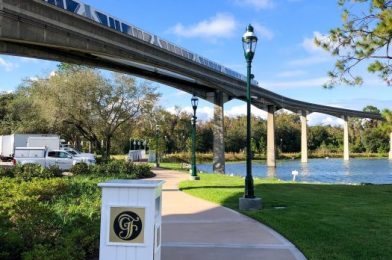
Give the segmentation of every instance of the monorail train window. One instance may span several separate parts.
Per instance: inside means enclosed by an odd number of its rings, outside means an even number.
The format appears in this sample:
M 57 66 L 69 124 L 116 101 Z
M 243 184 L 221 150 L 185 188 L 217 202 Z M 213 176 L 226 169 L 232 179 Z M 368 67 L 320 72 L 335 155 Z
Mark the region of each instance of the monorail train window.
M 116 30 L 121 31 L 120 22 L 117 20 L 115 20 Z
M 132 36 L 132 32 L 131 29 L 132 31 L 131 27 L 126 24 L 122 23 L 121 26 L 122 24 L 122 32 Z
M 168 46 L 169 46 L 169 50 L 172 52 L 175 52 L 174 47 L 175 46 L 169 43 Z
M 96 14 L 98 18 L 100 21 L 100 23 L 106 26 L 108 26 L 107 16 L 97 11 L 96 10 Z
M 144 40 L 144 41 L 151 42 L 152 37 L 153 36 L 145 32 L 144 33 L 144 38 L 143 36 Z
M 143 40 L 143 32 L 141 30 L 137 30 L 137 34 L 138 32 L 137 37 L 142 40 Z
M 109 17 L 109 26 L 114 29 L 117 29 L 115 27 L 115 23 L 113 18 Z
M 181 53 L 181 49 L 179 47 L 175 46 L 175 53 L 180 55 Z
M 48 4 L 49 3 L 53 5 L 57 6 L 64 9 L 64 5 L 63 0 L 48 0 Z
M 159 39 L 160 43 L 162 47 L 162 48 L 167 49 L 168 49 L 167 44 L 167 42 L 161 39 Z
M 154 38 L 153 44 L 157 46 L 159 46 L 159 41 L 157 36 L 155 35 L 153 36 Z

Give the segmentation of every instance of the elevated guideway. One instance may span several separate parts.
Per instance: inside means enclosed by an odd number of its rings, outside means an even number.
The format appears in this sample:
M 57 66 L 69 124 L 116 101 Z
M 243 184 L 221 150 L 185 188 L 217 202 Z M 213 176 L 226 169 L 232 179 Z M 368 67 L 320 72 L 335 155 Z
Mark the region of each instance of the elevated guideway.
M 145 31 L 102 12 L 77 0 L 0 0 L 0 53 L 6 54 L 82 64 L 131 74 L 170 86 L 194 94 L 215 104 L 215 126 L 214 152 L 218 168 L 224 165 L 223 122 L 223 103 L 232 99 L 245 100 L 246 81 L 243 75 L 162 39 L 158 36 Z M 270 118 L 268 122 L 270 131 L 268 141 L 270 158 L 269 165 L 274 167 L 275 153 L 273 115 L 276 110 L 286 109 L 300 114 L 306 132 L 306 116 L 310 113 L 317 112 L 331 115 L 345 119 L 352 117 L 382 119 L 380 114 L 333 107 L 310 103 L 288 98 L 263 88 L 253 81 L 251 92 L 253 105 L 268 112 Z M 303 155 L 307 147 L 304 139 L 303 146 Z
M 133 74 L 145 78 L 164 83 L 191 93 L 197 92 L 201 97 L 206 98 L 209 91 L 221 91 L 228 95 L 228 99 L 244 99 L 246 81 L 215 70 L 150 43 L 98 23 L 90 19 L 63 9 L 41 0 L 0 0 L 0 17 L 1 21 L 0 42 L 0 52 L 4 54 L 17 55 L 61 61 L 75 62 Z M 251 94 L 255 97 L 252 103 L 257 107 L 266 110 L 266 105 L 273 105 L 278 109 L 284 108 L 294 112 L 303 111 L 324 113 L 339 117 L 345 116 L 366 118 L 381 119 L 379 114 L 365 112 L 319 105 L 292 99 L 279 95 L 253 84 Z

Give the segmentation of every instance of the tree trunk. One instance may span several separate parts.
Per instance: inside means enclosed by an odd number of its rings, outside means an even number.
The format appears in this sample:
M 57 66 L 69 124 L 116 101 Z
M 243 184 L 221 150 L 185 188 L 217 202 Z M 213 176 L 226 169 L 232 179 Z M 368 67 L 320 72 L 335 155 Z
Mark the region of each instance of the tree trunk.
M 105 149 L 103 159 L 104 157 L 104 161 L 106 161 L 110 160 L 110 156 L 111 140 L 111 136 L 106 136 Z

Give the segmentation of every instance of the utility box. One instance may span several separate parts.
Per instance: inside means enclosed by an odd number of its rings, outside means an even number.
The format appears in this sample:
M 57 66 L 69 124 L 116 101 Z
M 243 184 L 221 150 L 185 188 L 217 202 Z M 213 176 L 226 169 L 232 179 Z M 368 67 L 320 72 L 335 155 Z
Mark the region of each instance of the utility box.
M 100 236 L 100 260 L 124 260 L 128 259 L 137 260 L 161 260 L 161 222 L 162 186 L 165 181 L 157 180 L 113 180 L 107 182 L 98 184 L 102 189 L 101 225 Z

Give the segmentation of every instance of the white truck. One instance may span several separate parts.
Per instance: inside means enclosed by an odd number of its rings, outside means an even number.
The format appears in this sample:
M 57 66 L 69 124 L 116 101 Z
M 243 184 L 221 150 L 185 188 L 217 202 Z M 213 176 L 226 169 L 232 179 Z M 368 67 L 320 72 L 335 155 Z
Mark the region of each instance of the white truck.
M 0 159 L 3 161 L 11 160 L 13 158 L 15 151 L 15 147 L 46 147 L 51 150 L 56 150 L 60 149 L 60 138 L 58 135 L 48 134 L 14 134 L 10 135 L 6 135 L 0 136 Z
M 23 165 L 26 164 L 38 164 L 46 168 L 53 166 L 58 166 L 62 170 L 68 170 L 75 164 L 83 162 L 89 165 L 95 164 L 95 159 L 88 158 L 82 157 L 76 157 L 66 151 L 62 150 L 49 150 L 45 147 L 16 147 L 13 161 L 14 165 L 19 164 Z
M 63 147 L 59 149 L 66 151 L 71 154 L 75 157 L 83 157 L 89 159 L 94 159 L 95 161 L 95 157 L 94 154 L 90 153 L 83 153 L 70 147 Z

